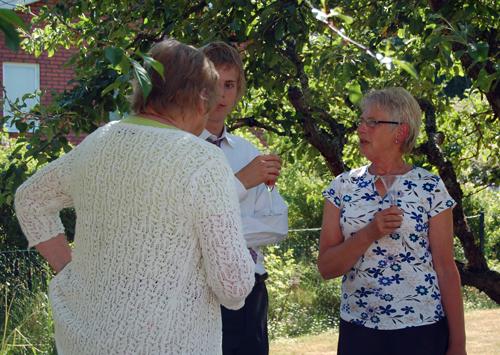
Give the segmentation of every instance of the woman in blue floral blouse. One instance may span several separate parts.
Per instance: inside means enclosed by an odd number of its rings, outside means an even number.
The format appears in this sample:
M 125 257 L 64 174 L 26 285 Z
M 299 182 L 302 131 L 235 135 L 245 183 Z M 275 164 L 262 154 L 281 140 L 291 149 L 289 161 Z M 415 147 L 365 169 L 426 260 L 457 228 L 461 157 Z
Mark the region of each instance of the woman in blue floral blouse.
M 328 279 L 342 276 L 341 318 L 338 355 L 353 354 L 416 355 L 465 354 L 465 332 L 459 275 L 454 262 L 452 208 L 456 205 L 439 177 L 421 168 L 409 166 L 402 158 L 414 147 L 421 123 L 421 111 L 415 99 L 404 88 L 388 88 L 370 92 L 362 101 L 362 113 L 357 130 L 361 152 L 372 164 L 338 175 L 323 193 L 325 200 L 318 266 L 323 278 Z M 380 176 L 397 175 L 393 185 L 388 192 Z

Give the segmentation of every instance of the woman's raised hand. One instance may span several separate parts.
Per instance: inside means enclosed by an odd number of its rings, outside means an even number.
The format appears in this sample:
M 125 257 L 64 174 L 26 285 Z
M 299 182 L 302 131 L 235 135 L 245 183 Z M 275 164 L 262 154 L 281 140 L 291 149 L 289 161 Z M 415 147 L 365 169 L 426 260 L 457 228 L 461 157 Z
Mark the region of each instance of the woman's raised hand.
M 392 206 L 388 208 L 375 213 L 373 220 L 366 226 L 368 234 L 373 241 L 377 240 L 384 236 L 388 235 L 392 233 L 401 226 L 403 218 L 403 211 L 399 208 L 395 206 Z

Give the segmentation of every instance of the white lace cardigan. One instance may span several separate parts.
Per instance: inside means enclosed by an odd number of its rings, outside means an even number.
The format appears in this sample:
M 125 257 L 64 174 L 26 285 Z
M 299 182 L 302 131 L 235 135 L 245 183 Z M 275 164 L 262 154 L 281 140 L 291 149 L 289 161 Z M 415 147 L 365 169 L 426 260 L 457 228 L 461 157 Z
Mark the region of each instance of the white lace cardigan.
M 61 208 L 73 206 L 76 210 L 77 220 L 72 261 L 50 282 L 49 293 L 54 319 L 56 343 L 59 354 L 221 354 L 221 337 L 220 303 L 231 309 L 240 309 L 254 282 L 254 266 L 242 236 L 240 214 L 232 173 L 221 151 L 216 147 L 180 130 L 142 126 L 119 122 L 106 125 L 87 137 L 79 146 L 37 172 L 18 189 L 15 202 L 17 216 L 31 247 L 64 232 L 59 216 Z

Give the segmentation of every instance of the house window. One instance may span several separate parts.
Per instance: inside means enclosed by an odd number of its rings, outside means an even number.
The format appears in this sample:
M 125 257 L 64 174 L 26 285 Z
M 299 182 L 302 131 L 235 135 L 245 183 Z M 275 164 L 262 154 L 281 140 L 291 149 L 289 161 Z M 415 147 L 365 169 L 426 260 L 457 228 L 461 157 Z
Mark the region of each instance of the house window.
M 5 99 L 3 107 L 3 116 L 10 116 L 12 111 L 8 101 L 13 102 L 17 99 L 21 99 L 25 94 L 34 93 L 39 90 L 40 73 L 39 72 L 39 64 L 15 63 L 3 62 L 3 85 L 5 90 L 2 94 L 3 98 Z M 22 111 L 28 111 L 38 103 L 38 98 L 35 98 L 26 100 L 26 106 Z M 9 132 L 18 132 L 17 128 L 13 125 L 7 122 L 6 127 Z

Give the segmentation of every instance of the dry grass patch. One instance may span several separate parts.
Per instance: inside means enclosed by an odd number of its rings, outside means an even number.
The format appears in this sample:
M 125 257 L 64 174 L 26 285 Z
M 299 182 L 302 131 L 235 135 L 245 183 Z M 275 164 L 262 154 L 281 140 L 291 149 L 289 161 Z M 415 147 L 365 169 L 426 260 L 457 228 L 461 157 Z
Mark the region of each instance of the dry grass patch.
M 467 349 L 468 355 L 500 355 L 500 338 L 499 334 L 500 322 L 500 307 L 494 309 L 490 309 L 469 311 L 465 313 L 467 340 Z M 337 332 L 329 331 L 318 335 L 310 336 L 306 336 L 290 339 L 278 339 L 272 342 L 270 348 L 270 355 L 335 355 L 337 343 Z

